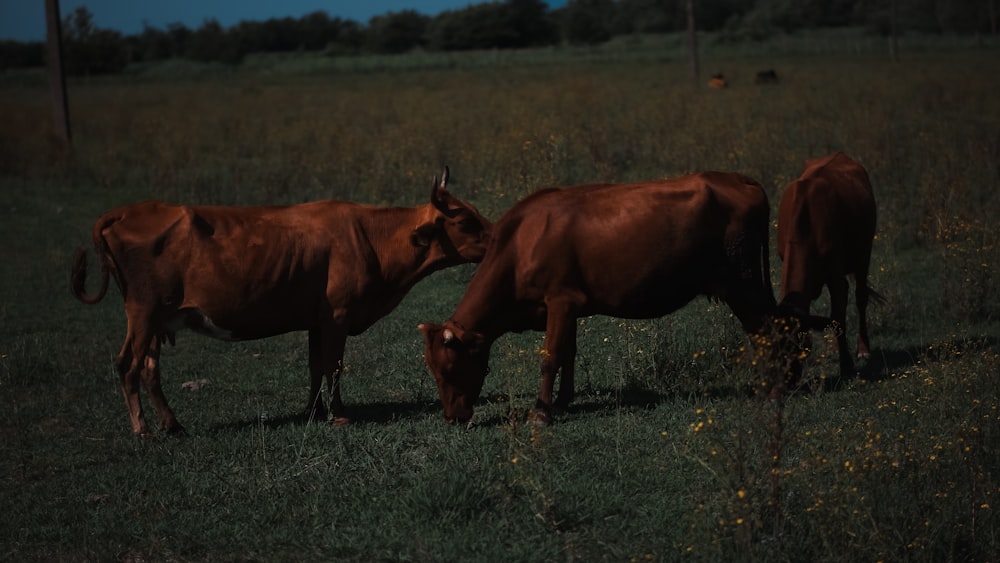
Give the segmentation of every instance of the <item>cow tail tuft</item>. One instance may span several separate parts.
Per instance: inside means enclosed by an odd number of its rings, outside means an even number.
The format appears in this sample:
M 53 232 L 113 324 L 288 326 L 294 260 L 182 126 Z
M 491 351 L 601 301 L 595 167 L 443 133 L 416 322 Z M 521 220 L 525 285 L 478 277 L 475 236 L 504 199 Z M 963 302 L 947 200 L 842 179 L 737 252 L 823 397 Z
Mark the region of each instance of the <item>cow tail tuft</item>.
M 86 304 L 95 304 L 102 300 L 106 293 L 109 285 L 109 273 L 106 267 L 101 267 L 102 278 L 101 285 L 97 293 L 92 295 L 86 292 L 87 262 L 87 249 L 84 247 L 79 247 L 74 256 L 71 274 L 71 286 L 73 294 L 77 299 Z

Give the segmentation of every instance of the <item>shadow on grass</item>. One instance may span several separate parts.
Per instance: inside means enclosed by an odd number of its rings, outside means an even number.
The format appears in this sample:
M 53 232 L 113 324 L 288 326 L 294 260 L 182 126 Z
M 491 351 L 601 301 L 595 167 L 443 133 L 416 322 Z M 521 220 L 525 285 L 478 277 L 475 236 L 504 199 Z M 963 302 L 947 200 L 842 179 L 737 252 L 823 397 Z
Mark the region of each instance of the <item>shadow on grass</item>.
M 611 416 L 619 409 L 640 410 L 652 410 L 665 403 L 674 402 L 681 398 L 696 397 L 721 400 L 753 397 L 757 393 L 750 387 L 711 386 L 698 389 L 681 389 L 665 392 L 634 386 L 619 388 L 605 386 L 584 388 L 578 391 L 574 400 L 565 413 L 556 417 Z M 385 402 L 351 405 L 347 409 L 353 425 L 390 424 L 398 421 L 441 415 L 441 405 L 436 399 L 432 401 Z M 898 372 L 913 367 L 924 358 L 935 357 L 935 352 L 924 346 L 913 346 L 902 349 L 875 349 L 867 363 L 860 368 L 856 377 L 871 382 L 884 380 Z M 242 431 L 262 425 L 268 428 L 280 428 L 288 426 L 302 426 L 309 423 L 308 413 L 301 411 L 267 418 L 251 417 L 212 426 L 213 431 Z M 477 410 L 491 403 L 499 402 L 524 404 L 524 408 L 510 410 L 506 413 L 492 414 L 475 422 L 476 426 L 484 427 L 501 426 L 509 423 L 512 416 L 526 418 L 531 402 L 528 398 L 492 397 L 481 397 L 477 403 Z M 1000 340 L 994 337 L 984 337 L 979 339 L 950 344 L 953 350 L 972 351 L 996 346 Z M 828 379 L 823 386 L 824 391 L 837 392 L 854 378 L 835 378 Z M 811 391 L 804 387 L 795 393 L 806 393 Z
M 584 389 L 578 392 L 574 401 L 562 416 L 576 417 L 581 415 L 610 416 L 620 409 L 639 410 L 652 410 L 663 404 L 694 397 L 716 400 L 726 400 L 759 396 L 758 390 L 749 385 L 745 387 L 733 386 L 710 386 L 694 389 L 686 388 L 664 392 L 633 386 L 623 388 L 605 387 Z M 958 351 L 966 353 L 995 347 L 1000 343 L 1000 339 L 990 336 L 984 336 L 980 338 L 967 339 L 957 342 L 950 342 L 930 348 L 926 346 L 912 346 L 901 349 L 875 349 L 870 358 L 853 377 L 832 377 L 825 380 L 818 388 L 804 385 L 794 390 L 795 395 L 817 392 L 838 392 L 857 379 L 874 382 L 890 378 L 897 373 L 913 367 L 925 359 L 935 360 Z M 506 424 L 509 420 L 509 416 L 526 417 L 528 409 L 523 412 L 512 412 L 507 416 L 495 415 L 476 423 L 485 426 Z M 501 400 L 510 401 L 509 397 Z
M 856 373 L 852 376 L 843 377 L 837 376 L 829 377 L 818 383 L 804 385 L 795 392 L 799 393 L 808 393 L 820 390 L 824 392 L 836 392 L 844 389 L 853 381 L 860 380 L 868 382 L 878 382 L 890 378 L 896 373 L 915 366 L 926 353 L 926 348 L 912 346 L 904 349 L 874 349 L 869 359 L 862 364 L 856 364 Z
M 1000 338 L 993 336 L 985 335 L 981 337 L 964 338 L 956 341 L 949 341 L 928 346 L 913 346 L 902 349 L 874 350 L 869 360 L 859 371 L 859 377 L 868 381 L 880 381 L 888 378 L 900 371 L 913 367 L 920 361 L 927 359 L 934 361 L 943 359 L 947 355 L 956 355 L 956 353 L 968 353 L 996 347 L 1000 342 Z
M 577 392 L 576 397 L 564 415 L 577 416 L 607 416 L 622 408 L 633 410 L 652 410 L 662 403 L 673 402 L 679 397 L 691 395 L 688 391 L 666 393 L 634 386 L 619 388 L 607 386 L 599 388 L 586 388 Z M 353 425 L 388 424 L 400 421 L 430 417 L 440 418 L 442 414 L 440 402 L 436 399 L 432 401 L 388 402 L 350 405 L 346 408 Z M 275 416 L 261 417 L 252 416 L 211 426 L 211 430 L 217 432 L 240 432 L 260 426 L 275 429 L 291 426 L 304 426 L 310 422 L 309 412 L 299 411 Z M 501 396 L 480 397 L 476 404 L 476 412 L 482 412 L 487 405 L 494 403 L 523 404 L 526 408 L 482 417 L 474 416 L 475 426 L 482 427 L 502 426 L 509 423 L 511 416 L 526 417 L 533 398 Z M 698 391 L 698 396 L 720 399 L 752 394 L 730 388 L 714 387 Z M 326 419 L 312 420 L 317 423 L 327 425 Z
M 638 411 L 653 410 L 666 403 L 673 403 L 684 398 L 696 396 L 714 399 L 724 399 L 753 396 L 752 390 L 743 390 L 730 387 L 709 387 L 693 391 L 685 389 L 664 392 L 632 385 L 621 388 L 609 386 L 595 387 L 587 387 L 577 391 L 574 399 L 565 412 L 557 413 L 554 418 L 555 422 L 589 416 L 596 417 L 604 417 L 613 416 L 621 410 Z M 489 400 L 479 399 L 478 407 L 494 402 L 523 405 L 522 407 L 510 407 L 507 413 L 495 413 L 483 418 L 476 417 L 475 426 L 487 427 L 508 425 L 515 417 L 520 423 L 524 423 L 533 407 L 533 398 L 523 397 L 512 398 L 505 395 Z
M 439 407 L 436 402 L 420 401 L 411 402 L 382 402 L 347 406 L 347 413 L 351 420 L 352 425 L 379 424 L 387 424 L 401 420 L 421 418 L 438 411 Z M 248 417 L 241 420 L 217 424 L 210 427 L 214 431 L 242 431 L 260 426 L 275 429 L 290 426 L 303 426 L 312 422 L 325 425 L 329 424 L 324 417 L 310 419 L 310 413 L 303 411 L 299 411 L 276 416 L 258 417 Z
M 877 349 L 873 351 L 871 356 L 864 366 L 859 369 L 858 377 L 867 381 L 880 381 L 888 378 L 895 372 L 909 368 L 915 365 L 926 351 L 926 349 L 913 346 L 902 349 L 881 350 Z

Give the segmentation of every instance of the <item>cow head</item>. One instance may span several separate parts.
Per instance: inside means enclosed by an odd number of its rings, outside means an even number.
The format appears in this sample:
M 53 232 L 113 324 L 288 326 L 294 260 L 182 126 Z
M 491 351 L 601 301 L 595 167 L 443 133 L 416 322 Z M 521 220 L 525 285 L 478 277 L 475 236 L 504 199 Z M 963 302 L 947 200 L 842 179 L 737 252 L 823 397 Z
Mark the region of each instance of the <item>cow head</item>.
M 808 299 L 804 303 L 794 294 L 790 294 L 778 305 L 775 316 L 770 324 L 771 334 L 767 336 L 773 347 L 770 365 L 786 366 L 786 383 L 790 386 L 797 386 L 803 372 L 803 361 L 812 347 L 811 331 L 821 331 L 834 323 L 831 318 L 810 314 Z
M 808 299 L 802 299 L 799 294 L 794 293 L 790 293 L 778 304 L 778 317 L 793 320 L 802 333 L 810 331 L 823 331 L 833 323 L 833 319 L 829 317 L 814 315 L 810 313 L 810 303 Z
M 444 324 L 420 324 L 419 328 L 425 336 L 425 361 L 437 384 L 445 418 L 450 423 L 469 421 L 473 414 L 473 406 L 478 397 L 488 372 L 489 346 L 483 334 L 469 330 L 463 330 L 451 321 Z
M 828 317 L 819 317 L 810 313 L 811 302 L 819 298 L 824 284 L 826 269 L 812 258 L 817 254 L 811 247 L 791 240 L 783 241 L 779 253 L 783 261 L 781 282 L 782 286 L 781 299 L 778 305 L 778 317 L 797 324 L 802 340 L 808 343 L 810 331 L 821 331 L 833 321 Z
M 438 255 L 431 258 L 441 261 L 443 265 L 455 265 L 467 262 L 480 262 L 485 254 L 491 225 L 489 221 L 482 216 L 474 206 L 451 195 L 446 188 L 450 170 L 446 166 L 440 179 L 435 177 L 427 212 L 426 220 L 415 228 L 411 236 L 411 241 L 415 246 L 428 248 L 430 252 Z

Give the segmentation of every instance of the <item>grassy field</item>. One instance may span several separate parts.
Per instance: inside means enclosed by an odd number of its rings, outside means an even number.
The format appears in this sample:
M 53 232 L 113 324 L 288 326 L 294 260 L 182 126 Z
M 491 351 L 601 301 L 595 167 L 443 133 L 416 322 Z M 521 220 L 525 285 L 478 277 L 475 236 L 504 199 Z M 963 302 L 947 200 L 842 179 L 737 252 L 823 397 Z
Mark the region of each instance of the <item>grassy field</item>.
M 186 561 L 411 560 L 995 561 L 1000 551 L 1000 230 L 1000 103 L 995 49 L 910 52 L 895 65 L 876 55 L 840 52 L 709 56 L 701 62 L 706 72 L 724 71 L 732 86 L 723 92 L 692 84 L 683 58 L 572 55 L 528 64 L 478 53 L 475 64 L 394 63 L 360 68 L 251 66 L 216 79 L 195 73 L 169 79 L 154 73 L 70 81 L 75 150 L 67 156 L 49 138 L 47 90 L 26 75 L 0 77 L 0 260 L 0 498 L 8 516 L 0 522 L 0 560 Z M 497 342 L 473 429 L 445 425 L 433 381 L 424 368 L 418 322 L 446 319 L 461 296 L 473 267 L 441 271 L 418 285 L 395 312 L 348 344 L 343 396 L 356 423 L 346 428 L 304 424 L 298 416 L 308 390 L 304 334 L 229 345 L 185 333 L 162 355 L 166 394 L 189 435 L 142 441 L 132 437 L 112 364 L 124 334 L 124 313 L 114 289 L 99 306 L 82 306 L 68 292 L 70 257 L 104 209 L 142 199 L 228 204 L 291 203 L 328 197 L 407 207 L 425 202 L 432 177 L 446 163 L 453 171 L 452 191 L 493 219 L 536 188 L 564 184 L 661 178 L 704 169 L 743 171 L 767 187 L 773 206 L 805 160 L 843 149 L 869 168 L 880 209 L 872 281 L 888 302 L 870 310 L 874 355 L 858 378 L 832 389 L 819 383 L 838 368 L 828 335 L 819 338 L 807 366 L 808 387 L 779 406 L 745 391 L 758 375 L 747 363 L 744 338 L 729 310 L 701 299 L 666 319 L 644 322 L 594 317 L 579 322 L 578 401 L 552 427 L 538 431 L 522 424 L 538 388 L 540 334 L 508 335 Z M 781 84 L 755 87 L 753 73 L 773 66 Z M 198 390 L 181 389 L 183 382 L 209 380 Z M 773 280 L 781 267 L 772 253 Z

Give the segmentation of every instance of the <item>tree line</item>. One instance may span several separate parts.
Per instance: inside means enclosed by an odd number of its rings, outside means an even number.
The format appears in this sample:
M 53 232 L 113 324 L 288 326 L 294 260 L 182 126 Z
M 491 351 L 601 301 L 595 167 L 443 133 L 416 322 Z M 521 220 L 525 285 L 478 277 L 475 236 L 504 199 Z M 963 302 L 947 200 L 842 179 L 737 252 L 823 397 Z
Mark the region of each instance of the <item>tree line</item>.
M 322 52 L 331 56 L 402 53 L 414 50 L 445 51 L 521 48 L 563 44 L 582 45 L 602 43 L 622 34 L 676 32 L 688 27 L 684 0 L 572 0 L 554 10 L 541 0 L 508 0 L 474 4 L 430 17 L 411 9 L 374 16 L 365 24 L 318 11 L 302 16 L 243 22 L 227 28 L 211 18 L 194 30 L 176 22 L 163 29 L 146 25 L 141 33 L 130 35 L 97 27 L 89 10 L 82 6 L 63 18 L 64 63 L 69 74 L 118 73 L 131 63 L 179 58 L 237 64 L 250 53 L 303 51 Z M 821 27 L 864 26 L 874 33 L 889 34 L 894 12 L 898 32 L 997 34 L 998 0 L 695 0 L 695 12 L 698 30 L 720 32 L 722 37 L 735 40 L 761 40 L 778 33 Z M 43 42 L 0 41 L 0 69 L 41 66 L 46 62 Z

